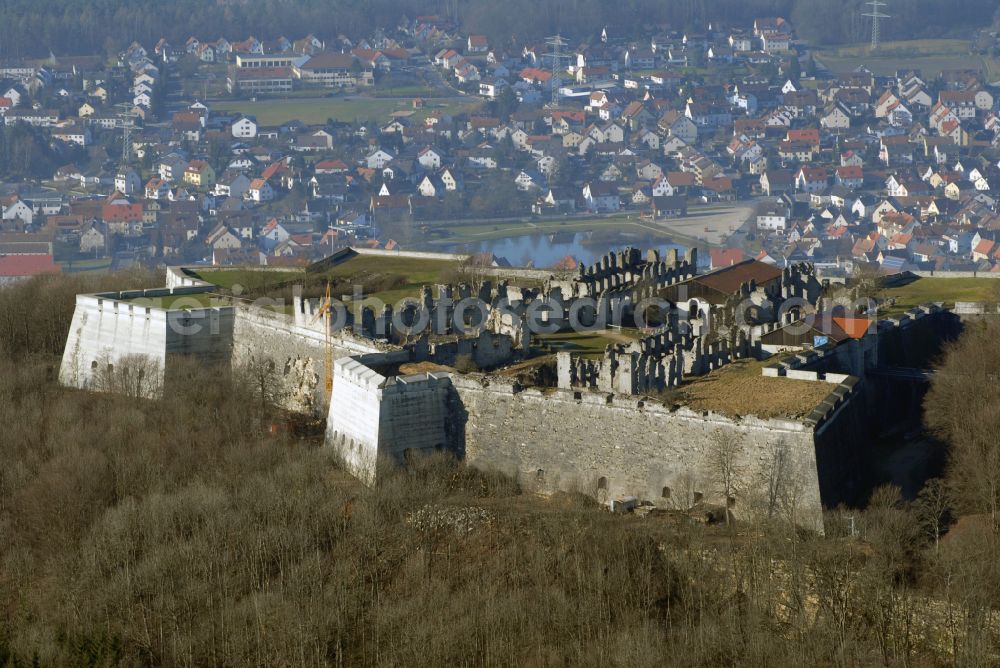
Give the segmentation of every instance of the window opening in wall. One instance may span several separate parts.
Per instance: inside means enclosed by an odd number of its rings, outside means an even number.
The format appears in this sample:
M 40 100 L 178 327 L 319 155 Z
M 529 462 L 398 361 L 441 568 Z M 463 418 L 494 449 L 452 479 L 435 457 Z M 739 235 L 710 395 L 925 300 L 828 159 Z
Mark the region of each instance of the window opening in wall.
M 663 486 L 661 492 L 661 497 L 665 499 L 669 499 L 671 496 L 671 491 L 670 487 L 666 486 Z
M 598 481 L 598 490 L 607 490 L 608 486 L 608 478 L 601 476 Z

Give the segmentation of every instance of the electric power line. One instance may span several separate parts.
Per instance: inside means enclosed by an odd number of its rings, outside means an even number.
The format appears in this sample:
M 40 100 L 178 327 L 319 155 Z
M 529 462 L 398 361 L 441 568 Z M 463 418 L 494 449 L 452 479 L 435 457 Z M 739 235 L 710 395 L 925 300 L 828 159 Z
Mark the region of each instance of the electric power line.
M 871 10 L 861 15 L 872 19 L 872 36 L 871 41 L 872 49 L 875 50 L 878 48 L 880 35 L 879 34 L 879 23 L 881 19 L 890 18 L 890 15 L 880 12 L 880 7 L 884 7 L 888 4 L 879 0 L 871 0 L 865 4 L 871 6 Z

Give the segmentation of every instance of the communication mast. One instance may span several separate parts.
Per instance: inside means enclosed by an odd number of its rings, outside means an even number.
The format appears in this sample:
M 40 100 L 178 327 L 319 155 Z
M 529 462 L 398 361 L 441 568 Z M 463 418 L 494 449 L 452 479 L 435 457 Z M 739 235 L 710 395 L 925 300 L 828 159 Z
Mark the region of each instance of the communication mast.
M 559 102 L 562 74 L 562 61 L 569 56 L 563 55 L 562 50 L 569 43 L 560 35 L 556 35 L 551 37 L 546 38 L 545 42 L 551 50 L 546 55 L 550 58 L 551 64 L 551 80 L 550 80 L 552 99 L 551 103 L 553 108 L 557 107 Z
M 872 31 L 871 44 L 872 50 L 876 50 L 879 45 L 879 23 L 881 19 L 890 18 L 890 16 L 880 11 L 880 7 L 887 7 L 886 3 L 879 0 L 870 0 L 864 4 L 871 6 L 870 11 L 861 15 L 872 19 Z
M 122 130 L 123 137 L 122 154 L 121 164 L 123 168 L 128 165 L 131 157 L 131 144 L 130 140 L 132 131 L 136 128 L 135 120 L 139 115 L 125 105 L 119 105 L 123 110 L 118 114 L 119 118 L 118 123 Z

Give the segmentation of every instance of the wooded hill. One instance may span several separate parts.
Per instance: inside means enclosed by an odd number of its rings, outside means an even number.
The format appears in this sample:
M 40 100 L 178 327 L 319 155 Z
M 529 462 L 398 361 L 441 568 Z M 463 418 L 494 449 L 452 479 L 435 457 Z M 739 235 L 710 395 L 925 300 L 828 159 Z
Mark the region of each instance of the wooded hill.
M 861 16 L 864 1 L 829 2 L 825 0 L 683 0 L 665 3 L 657 0 L 626 0 L 610 3 L 599 0 L 506 0 L 475 0 L 439 2 L 426 0 L 280 0 L 265 2 L 173 0 L 169 2 L 144 0 L 8 0 L 0 5 L 0 58 L 73 54 L 114 53 L 135 39 L 150 47 L 161 37 L 182 44 L 191 34 L 202 39 L 242 39 L 251 34 L 262 40 L 282 36 L 293 38 L 312 33 L 326 39 L 342 34 L 354 39 L 372 35 L 377 27 L 390 32 L 406 17 L 433 15 L 450 17 L 461 31 L 486 34 L 493 44 L 518 44 L 559 32 L 580 40 L 599 33 L 607 25 L 613 34 L 638 37 L 665 28 L 702 31 L 711 23 L 748 27 L 756 17 L 782 16 L 791 20 L 799 37 L 817 45 L 865 41 L 871 24 Z M 882 26 L 884 39 L 966 36 L 972 28 L 990 25 L 999 0 L 955 0 L 946 4 L 931 0 L 893 0 L 886 11 L 893 16 Z

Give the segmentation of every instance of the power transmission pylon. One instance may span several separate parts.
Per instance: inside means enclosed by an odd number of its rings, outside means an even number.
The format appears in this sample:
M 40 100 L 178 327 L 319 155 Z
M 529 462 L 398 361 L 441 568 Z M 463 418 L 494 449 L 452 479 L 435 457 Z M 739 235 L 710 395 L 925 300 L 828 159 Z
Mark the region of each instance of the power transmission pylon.
M 132 131 L 136 128 L 135 120 L 139 115 L 125 105 L 117 105 L 124 108 L 119 114 L 119 122 L 123 135 L 122 158 L 121 162 L 123 170 L 129 164 L 131 153 L 131 145 L 130 140 Z
M 880 7 L 885 7 L 887 4 L 878 0 L 870 0 L 864 4 L 871 6 L 871 10 L 861 15 L 872 19 L 872 32 L 871 45 L 873 51 L 877 49 L 879 45 L 879 23 L 881 19 L 890 18 L 890 15 L 880 12 Z
M 552 76 L 550 81 L 552 98 L 552 108 L 558 107 L 561 85 L 562 63 L 563 59 L 567 57 L 562 54 L 562 48 L 567 46 L 568 42 L 559 35 L 546 38 L 546 44 L 550 47 L 550 51 L 546 55 L 551 59 L 551 70 Z

